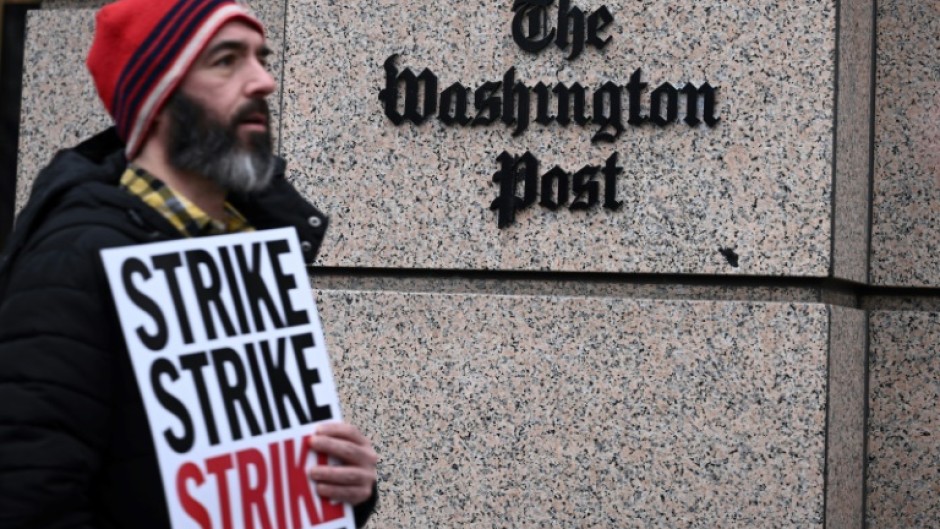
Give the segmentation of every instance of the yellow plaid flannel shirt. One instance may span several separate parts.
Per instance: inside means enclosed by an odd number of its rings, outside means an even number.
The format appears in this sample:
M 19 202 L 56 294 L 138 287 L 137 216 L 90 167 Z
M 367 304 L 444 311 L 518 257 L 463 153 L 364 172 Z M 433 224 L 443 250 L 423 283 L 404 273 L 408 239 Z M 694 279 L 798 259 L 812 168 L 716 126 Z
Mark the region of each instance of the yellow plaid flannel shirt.
M 186 237 L 191 237 L 253 231 L 254 229 L 243 216 L 227 201 L 223 207 L 228 217 L 225 221 L 214 219 L 200 208 L 183 196 L 175 192 L 168 186 L 139 167 L 130 165 L 122 175 L 120 183 L 121 187 L 142 200 L 161 214 Z

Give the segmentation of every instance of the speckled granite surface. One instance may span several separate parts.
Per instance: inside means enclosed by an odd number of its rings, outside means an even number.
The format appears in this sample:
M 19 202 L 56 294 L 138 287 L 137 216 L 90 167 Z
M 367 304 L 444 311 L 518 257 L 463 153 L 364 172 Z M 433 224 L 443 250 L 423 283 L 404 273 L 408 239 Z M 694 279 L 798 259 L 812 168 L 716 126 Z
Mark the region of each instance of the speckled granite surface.
M 867 495 L 867 521 L 869 527 L 881 529 L 937 528 L 940 519 L 940 404 L 940 312 L 900 312 L 874 311 L 871 317 L 869 452 Z
M 581 0 L 575 4 L 587 11 L 606 5 L 615 18 L 606 34 L 613 39 L 602 54 L 590 47 L 574 61 L 553 46 L 536 55 L 522 51 L 511 38 L 512 2 L 353 1 L 333 3 L 295 0 L 288 7 L 283 152 L 293 166 L 299 186 L 332 216 L 335 226 L 321 256 L 322 264 L 344 266 L 581 270 L 826 276 L 830 262 L 830 211 L 835 53 L 835 8 L 833 2 L 791 3 L 763 0 L 701 4 L 650 0 Z M 708 82 L 718 87 L 718 126 L 628 127 L 613 144 L 591 144 L 594 128 L 532 125 L 517 138 L 503 125 L 469 128 L 443 126 L 438 122 L 396 127 L 384 114 L 378 97 L 385 84 L 384 61 L 399 53 L 398 68 L 432 69 L 442 89 L 457 81 L 473 89 L 488 81 L 501 81 L 508 68 L 516 67 L 516 79 L 528 85 L 581 82 L 591 93 L 606 80 L 625 85 L 634 69 L 642 68 L 642 79 L 652 85 Z M 514 155 L 532 151 L 544 171 L 556 164 L 569 171 L 604 162 L 615 151 L 624 169 L 617 193 L 623 204 L 620 210 L 551 211 L 535 206 L 519 213 L 517 224 L 498 231 L 496 213 L 489 209 L 499 187 L 490 180 L 499 168 L 495 159 L 504 150 Z M 739 266 L 733 267 L 719 249 L 734 251 Z
M 861 283 L 868 281 L 870 243 L 869 232 L 869 216 L 872 126 L 871 122 L 872 74 L 874 30 L 874 0 L 854 0 L 839 3 L 839 70 L 836 109 L 836 157 L 834 167 L 834 199 L 833 276 Z
M 443 9 L 390 3 L 330 5 L 290 2 L 286 111 L 284 151 L 308 195 L 331 213 L 338 227 L 320 262 L 328 265 L 793 275 L 825 276 L 829 268 L 835 12 L 831 4 L 785 7 L 766 0 L 755 4 L 683 7 L 660 1 L 631 2 L 603 3 L 613 12 L 612 42 L 602 54 L 590 48 L 571 62 L 554 46 L 536 55 L 520 51 L 509 36 L 510 8 L 472 3 Z M 581 82 L 590 92 L 606 80 L 624 85 L 634 68 L 642 68 L 645 83 L 709 82 L 718 86 L 718 127 L 628 127 L 614 144 L 591 144 L 592 127 L 532 126 L 516 139 L 502 126 L 447 130 L 439 124 L 394 127 L 381 112 L 382 62 L 390 53 L 401 53 L 401 67 L 432 67 L 444 84 L 459 81 L 472 88 L 487 80 L 498 80 L 513 65 L 521 82 Z M 55 0 L 31 15 L 30 34 L 56 37 L 29 40 L 27 52 L 18 197 L 21 205 L 34 174 L 54 151 L 108 124 L 82 64 L 91 34 L 91 9 L 103 2 Z M 519 224 L 498 231 L 489 204 L 495 196 L 496 155 L 504 150 L 518 154 L 528 149 L 542 161 L 542 170 L 556 163 L 573 172 L 585 164 L 600 164 L 615 151 L 625 172 L 618 183 L 618 198 L 625 202 L 619 211 L 550 211 L 536 206 L 519 213 Z M 255 1 L 251 3 L 265 21 L 277 53 L 283 39 L 284 1 Z M 841 276 L 855 278 L 858 244 L 838 245 L 860 226 L 846 221 L 836 227 L 848 235 L 836 238 L 836 264 L 851 263 Z M 578 2 L 583 10 L 597 10 L 601 1 Z M 858 210 L 853 198 L 846 203 L 850 221 Z M 670 19 L 668 32 L 657 20 Z M 844 194 L 859 195 L 857 186 Z
M 560 280 L 556 278 L 528 279 L 509 279 L 503 278 L 477 279 L 437 277 L 419 273 L 414 277 L 368 277 L 336 275 L 326 275 L 321 267 L 311 273 L 311 287 L 324 290 L 349 290 L 394 291 L 415 293 L 480 294 L 539 296 L 592 297 L 728 301 L 815 302 L 830 303 L 843 300 L 824 301 L 819 290 L 790 287 L 707 286 L 699 284 L 655 283 L 635 283 L 630 281 L 600 280 Z
M 41 9 L 97 9 L 106 4 L 111 0 L 41 0 Z
M 866 351 L 867 317 L 864 311 L 831 306 L 828 405 L 828 439 L 826 529 L 863 529 L 864 464 L 866 393 Z
M 25 50 L 16 200 L 17 210 L 24 205 L 38 171 L 49 161 L 57 150 L 75 145 L 85 138 L 110 126 L 112 122 L 96 94 L 92 79 L 85 66 L 85 60 L 93 38 L 95 11 L 107 2 L 99 0 L 58 0 L 43 2 L 43 9 L 29 12 Z M 272 74 L 281 77 L 281 66 L 284 4 L 283 0 L 254 0 L 249 3 L 265 25 L 269 44 L 273 51 Z M 277 91 L 270 99 L 275 135 L 279 130 L 279 107 L 280 95 Z
M 373 436 L 381 456 L 380 473 L 384 495 L 374 526 L 385 528 L 444 527 L 674 527 L 791 528 L 822 527 L 828 313 L 824 305 L 800 304 L 621 300 L 588 298 L 408 294 L 322 291 L 317 294 L 345 415 Z
M 874 311 L 908 311 L 931 312 L 940 312 L 940 296 L 889 296 L 871 296 L 865 298 L 865 302 L 861 308 Z
M 84 65 L 93 34 L 95 9 L 31 11 L 28 16 L 26 45 L 24 52 L 24 69 L 20 129 L 16 204 L 18 208 L 25 204 L 34 180 L 40 169 L 48 163 L 59 149 L 75 145 L 91 134 L 111 126 L 111 120 L 97 96 L 92 79 Z
M 874 186 L 872 280 L 875 285 L 940 286 L 940 254 L 937 250 L 940 234 L 940 122 L 936 118 L 940 111 L 940 5 L 937 1 L 898 0 L 878 0 L 878 34 L 875 175 Z

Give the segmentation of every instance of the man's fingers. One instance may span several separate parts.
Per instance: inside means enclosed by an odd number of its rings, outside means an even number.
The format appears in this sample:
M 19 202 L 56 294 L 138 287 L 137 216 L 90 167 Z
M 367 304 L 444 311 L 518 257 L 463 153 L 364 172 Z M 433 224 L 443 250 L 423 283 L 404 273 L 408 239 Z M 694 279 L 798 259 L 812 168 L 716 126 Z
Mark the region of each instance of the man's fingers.
M 370 488 L 377 477 L 375 470 L 356 467 L 339 467 L 326 465 L 312 467 L 308 472 L 309 477 L 319 483 L 325 483 L 334 485 L 349 486 L 365 485 Z
M 309 477 L 313 480 L 316 485 L 317 493 L 321 496 L 337 502 L 345 502 L 356 505 L 366 500 L 371 496 L 373 485 L 377 477 L 375 471 L 356 467 L 338 467 L 326 465 L 313 467 L 308 472 Z
M 308 438 L 308 446 L 315 453 L 327 456 L 339 461 L 341 465 L 318 465 L 308 470 L 308 475 L 316 484 L 317 493 L 321 496 L 336 501 L 345 502 L 355 505 L 362 503 L 371 497 L 377 477 L 376 466 L 379 459 L 369 440 L 355 427 L 346 423 L 338 422 L 318 425 L 314 434 Z
M 357 445 L 370 445 L 369 440 L 353 425 L 343 422 L 334 422 L 330 423 L 315 425 L 314 436 L 320 435 L 330 437 L 345 439 Z
M 339 502 L 348 503 L 352 505 L 357 505 L 368 499 L 372 493 L 372 487 L 349 487 L 326 484 L 317 484 L 316 487 L 317 494 L 334 502 Z
M 374 467 L 378 461 L 378 456 L 367 440 L 365 444 L 357 444 L 344 438 L 332 437 L 323 433 L 318 431 L 318 433 L 310 437 L 308 442 L 309 446 L 314 452 L 331 456 L 347 464 L 362 467 Z

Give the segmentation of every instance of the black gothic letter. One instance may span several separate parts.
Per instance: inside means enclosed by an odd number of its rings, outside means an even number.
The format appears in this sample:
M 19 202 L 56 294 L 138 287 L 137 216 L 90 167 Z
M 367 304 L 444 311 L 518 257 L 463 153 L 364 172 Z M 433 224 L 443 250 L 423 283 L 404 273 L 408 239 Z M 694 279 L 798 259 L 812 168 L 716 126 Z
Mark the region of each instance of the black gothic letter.
M 627 89 L 629 94 L 629 115 L 628 124 L 636 126 L 642 125 L 648 120 L 647 116 L 641 115 L 641 95 L 648 85 L 648 83 L 641 82 L 641 71 L 638 67 L 631 76 Z
M 527 129 L 529 121 L 529 95 L 528 88 L 520 82 L 515 82 L 515 68 L 513 67 L 506 72 L 502 86 L 503 90 L 503 103 L 502 120 L 504 124 L 508 125 L 517 124 L 512 136 L 517 136 L 522 133 Z
M 720 118 L 714 116 L 715 108 L 715 89 L 707 81 L 699 89 L 690 83 L 688 83 L 682 88 L 681 92 L 686 95 L 686 116 L 683 120 L 690 126 L 695 126 L 702 122 L 698 118 L 698 95 L 704 96 L 703 110 L 705 123 L 710 127 L 714 127 L 718 123 Z
M 554 29 L 547 32 L 543 38 L 537 38 L 548 28 L 547 13 L 547 7 L 552 4 L 554 0 L 515 0 L 511 10 L 516 11 L 512 23 L 512 35 L 514 40 L 519 47 L 528 52 L 537 53 L 549 45 L 555 33 Z M 528 33 L 525 29 L 526 20 L 528 24 Z
M 589 121 L 585 113 L 585 90 L 581 84 L 576 82 L 569 89 L 564 83 L 558 83 L 553 89 L 558 101 L 558 113 L 556 121 L 563 126 L 568 126 L 571 121 L 570 105 L 572 97 L 574 101 L 574 120 L 578 125 L 583 126 Z
M 538 161 L 528 150 L 522 157 L 515 157 L 504 151 L 496 158 L 501 166 L 501 170 L 494 174 L 493 181 L 500 184 L 499 196 L 491 203 L 490 210 L 498 210 L 498 227 L 502 228 L 510 225 L 515 222 L 515 212 L 524 209 L 535 202 L 538 177 Z M 517 182 L 521 179 L 525 181 L 524 197 L 520 198 L 516 194 Z
M 602 6 L 598 10 L 588 16 L 588 32 L 587 43 L 600 50 L 607 46 L 612 39 L 611 35 L 604 39 L 599 38 L 599 33 L 605 29 L 613 20 L 613 16 L 606 6 Z
M 663 127 L 676 121 L 678 116 L 678 91 L 669 83 L 663 83 L 651 93 L 650 119 L 658 126 Z M 661 110 L 662 106 L 662 99 L 665 95 L 667 99 L 667 110 L 665 119 L 662 116 Z
M 405 118 L 398 112 L 397 108 L 399 96 L 398 93 L 398 84 L 399 78 L 395 62 L 398 56 L 397 54 L 393 54 L 385 61 L 384 66 L 386 74 L 386 87 L 379 92 L 379 99 L 384 103 L 383 105 L 386 116 L 396 125 L 401 125 Z
M 605 193 L 604 208 L 612 210 L 618 210 L 622 205 L 622 201 L 617 200 L 617 176 L 623 172 L 623 168 L 617 165 L 618 153 L 614 152 L 606 161 L 604 168 L 602 169 L 605 179 Z
M 593 104 L 593 122 L 598 125 L 598 129 L 591 139 L 592 142 L 602 141 L 607 142 L 613 142 L 624 130 L 622 119 L 622 95 L 621 88 L 613 83 L 608 81 L 595 92 Z M 613 134 L 606 132 L 608 126 L 613 127 Z
M 557 165 L 542 176 L 541 187 L 541 196 L 540 205 L 554 211 L 559 207 L 567 204 L 569 196 L 569 174 Z M 552 188 L 557 181 L 557 194 Z M 554 199 L 557 195 L 557 201 Z
M 573 186 L 574 200 L 569 209 L 573 211 L 587 209 L 596 205 L 599 200 L 599 183 L 593 178 L 598 174 L 599 166 L 586 165 L 574 174 L 573 181 Z M 587 200 L 582 199 L 585 192 L 588 196 Z
M 449 126 L 454 124 L 465 125 L 471 123 L 471 118 L 467 116 L 468 100 L 468 94 L 469 90 L 459 83 L 453 83 L 441 93 L 441 99 L 439 109 L 439 117 L 442 123 Z M 452 115 L 451 112 L 451 107 L 455 108 Z
M 558 24 L 556 41 L 556 45 L 562 49 L 567 49 L 568 45 L 568 32 L 570 27 L 572 34 L 572 50 L 567 59 L 572 60 L 578 57 L 583 50 L 585 40 L 584 31 L 584 15 L 580 8 L 576 7 L 571 7 L 570 0 L 559 0 Z
M 410 69 L 405 69 L 399 74 L 395 65 L 396 55 L 391 55 L 386 61 L 384 65 L 386 72 L 386 88 L 380 91 L 379 98 L 384 103 L 385 113 L 394 124 L 399 125 L 406 120 L 418 125 L 422 123 L 429 117 L 435 114 L 437 106 L 437 78 L 430 70 L 424 69 L 420 75 L 416 76 Z M 405 96 L 403 114 L 398 114 L 397 105 L 399 97 L 398 84 L 404 82 Z M 421 89 L 421 83 L 423 83 L 424 101 L 421 110 L 418 105 Z
M 486 82 L 476 90 L 474 96 L 477 113 L 472 123 L 473 127 L 474 126 L 491 124 L 501 117 L 502 100 L 498 94 L 502 83 L 498 82 Z M 482 116 L 485 111 L 487 116 Z
M 535 121 L 537 123 L 544 126 L 550 125 L 554 118 L 554 117 L 549 114 L 548 109 L 550 101 L 549 87 L 540 81 L 539 83 L 534 86 L 533 89 L 537 97 L 537 109 Z

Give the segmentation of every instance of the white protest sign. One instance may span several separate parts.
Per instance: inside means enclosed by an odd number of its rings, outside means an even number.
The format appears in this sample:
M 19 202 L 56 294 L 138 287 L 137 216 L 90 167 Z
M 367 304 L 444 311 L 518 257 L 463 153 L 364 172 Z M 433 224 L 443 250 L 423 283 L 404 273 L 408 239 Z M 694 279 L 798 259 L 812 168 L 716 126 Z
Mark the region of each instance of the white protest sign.
M 354 529 L 351 507 L 319 498 L 306 472 L 311 466 L 328 464 L 325 457 L 311 454 L 306 442 L 316 422 L 341 420 L 338 397 L 325 348 L 322 329 L 294 228 L 173 241 L 104 250 L 101 254 L 152 433 L 173 529 L 278 529 L 285 528 Z

